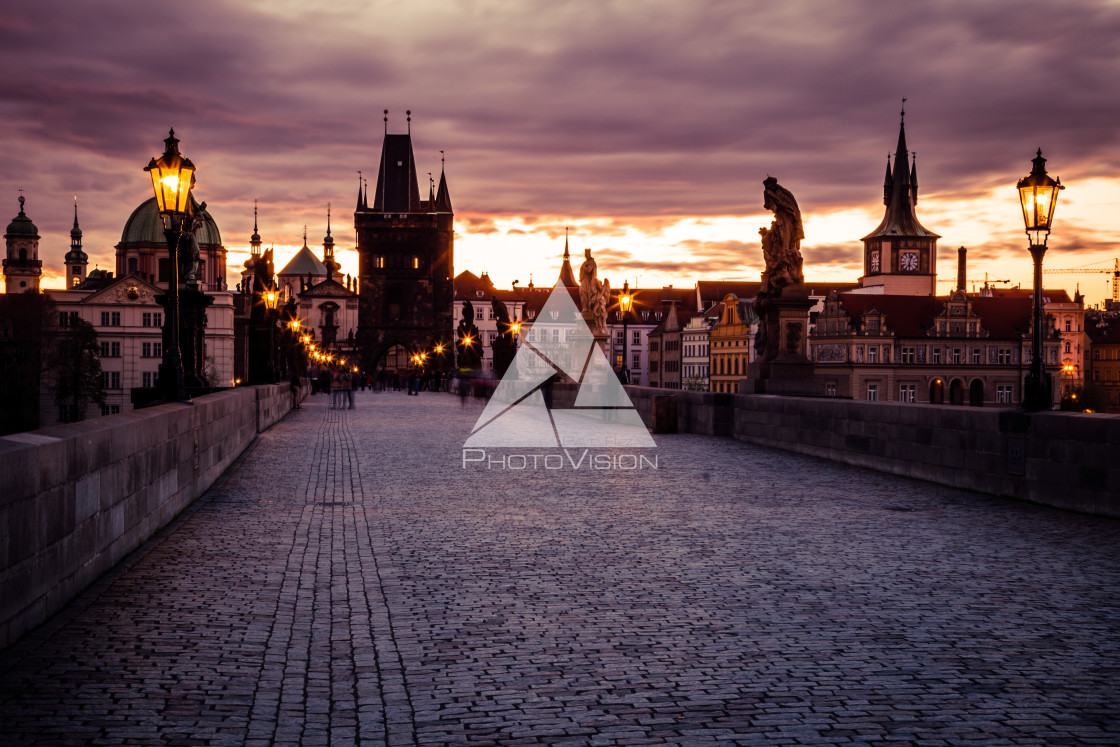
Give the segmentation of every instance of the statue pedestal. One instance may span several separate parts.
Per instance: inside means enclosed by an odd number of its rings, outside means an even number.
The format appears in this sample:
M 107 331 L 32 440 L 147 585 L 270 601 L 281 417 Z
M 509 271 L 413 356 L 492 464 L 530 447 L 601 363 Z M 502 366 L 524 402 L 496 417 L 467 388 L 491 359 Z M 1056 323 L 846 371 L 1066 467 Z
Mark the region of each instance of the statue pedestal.
M 609 364 L 613 366 L 608 345 L 609 337 L 606 332 L 596 332 L 595 327 L 595 316 L 590 312 L 582 310 L 581 315 L 588 328 L 595 342 L 606 357 Z
M 748 376 L 740 384 L 740 393 L 799 395 L 821 395 L 821 386 L 814 373 L 814 366 L 807 356 L 807 336 L 809 328 L 809 311 L 815 303 L 802 284 L 785 287 L 780 296 L 762 299 L 755 307 L 759 312 L 759 334 L 764 335 L 765 346 L 760 357 L 748 365 Z

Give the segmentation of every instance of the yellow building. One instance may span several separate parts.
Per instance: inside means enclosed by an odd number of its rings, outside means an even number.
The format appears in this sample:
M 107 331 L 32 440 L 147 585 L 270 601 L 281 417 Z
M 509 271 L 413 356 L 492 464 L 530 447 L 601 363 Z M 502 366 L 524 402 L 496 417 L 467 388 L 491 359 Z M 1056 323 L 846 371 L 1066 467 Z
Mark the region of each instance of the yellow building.
M 738 393 L 740 380 L 746 378 L 751 338 L 751 319 L 753 315 L 747 304 L 740 302 L 736 294 L 726 294 L 719 310 L 719 319 L 711 330 L 709 351 L 710 359 L 710 391 L 722 393 Z

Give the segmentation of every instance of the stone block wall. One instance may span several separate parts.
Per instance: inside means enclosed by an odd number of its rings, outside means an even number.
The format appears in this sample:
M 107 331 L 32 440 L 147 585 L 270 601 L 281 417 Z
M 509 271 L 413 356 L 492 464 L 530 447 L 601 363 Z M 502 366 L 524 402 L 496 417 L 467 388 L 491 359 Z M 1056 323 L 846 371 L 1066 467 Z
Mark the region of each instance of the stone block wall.
M 960 488 L 1035 502 L 1060 508 L 1120 518 L 1120 416 L 1058 412 L 1028 413 L 1016 410 L 767 395 L 729 395 L 628 386 L 627 391 L 646 425 L 652 425 L 652 397 L 670 395 L 676 396 L 679 432 L 729 436 L 745 441 Z
M 0 649 L 46 619 L 171 520 L 216 481 L 262 429 L 267 429 L 289 410 L 291 397 L 288 385 L 239 388 L 196 398 L 189 404 L 168 404 L 0 438 Z

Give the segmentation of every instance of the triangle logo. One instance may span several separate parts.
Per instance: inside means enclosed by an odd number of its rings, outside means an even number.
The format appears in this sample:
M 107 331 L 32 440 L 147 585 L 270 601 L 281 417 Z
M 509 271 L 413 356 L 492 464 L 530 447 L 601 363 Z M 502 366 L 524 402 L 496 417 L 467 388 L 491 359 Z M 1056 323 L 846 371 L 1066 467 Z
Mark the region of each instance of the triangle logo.
M 566 287 L 558 282 L 530 328 L 524 333 L 514 359 L 486 405 L 463 447 L 625 447 L 656 448 L 655 443 L 571 297 Z M 553 377 L 558 374 L 576 383 L 578 388 L 574 406 L 566 409 L 549 407 Z

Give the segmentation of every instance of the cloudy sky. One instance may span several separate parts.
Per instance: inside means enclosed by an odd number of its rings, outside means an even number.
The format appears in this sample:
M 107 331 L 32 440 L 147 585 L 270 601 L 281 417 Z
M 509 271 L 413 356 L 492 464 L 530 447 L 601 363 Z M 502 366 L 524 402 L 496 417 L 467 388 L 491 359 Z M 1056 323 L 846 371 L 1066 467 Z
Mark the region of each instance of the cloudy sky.
M 761 206 L 762 180 L 772 174 L 798 198 L 806 223 L 807 277 L 855 281 L 862 272 L 859 242 L 881 219 L 885 160 L 897 141 L 900 99 L 907 96 L 907 139 L 918 161 L 920 220 L 939 235 L 941 278 L 954 280 L 957 246 L 969 247 L 970 278 L 1030 283 L 1030 263 L 1014 188 L 1039 146 L 1064 185 L 1045 266 L 1110 268 L 1116 255 L 1120 182 L 1120 4 L 1112 2 L 797 2 L 596 0 L 591 2 L 468 0 L 197 0 L 191 3 L 41 1 L 7 5 L 0 18 L 0 212 L 16 215 L 19 187 L 42 236 L 41 255 L 57 287 L 76 193 L 90 261 L 112 269 L 114 246 L 132 209 L 152 194 L 144 168 L 172 125 L 198 170 L 197 192 L 220 226 L 232 271 L 246 258 L 255 197 L 260 203 L 260 232 L 282 263 L 301 245 L 304 227 L 320 254 L 328 202 L 343 271 L 356 272 L 352 220 L 359 170 L 375 180 L 387 108 L 390 132 L 403 132 L 410 109 L 422 193 L 430 170 L 438 180 L 442 149 L 456 215 L 456 270 L 488 271 L 498 285 L 554 282 L 567 225 L 574 254 L 590 246 L 613 285 L 690 285 L 698 278 L 758 278 L 762 263 L 757 231 L 771 219 Z M 1106 296 L 1107 273 L 1051 276 L 1046 285 L 1082 289 L 1094 303 Z

